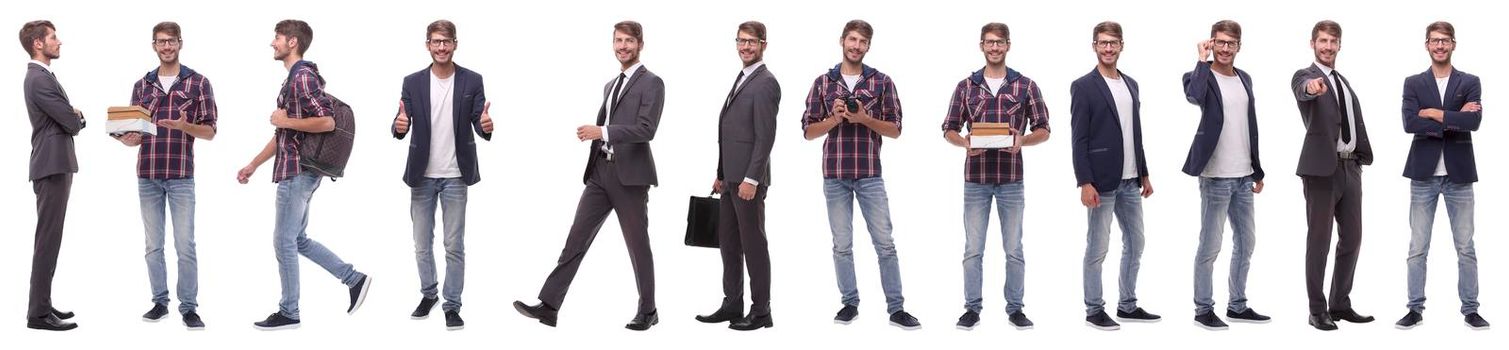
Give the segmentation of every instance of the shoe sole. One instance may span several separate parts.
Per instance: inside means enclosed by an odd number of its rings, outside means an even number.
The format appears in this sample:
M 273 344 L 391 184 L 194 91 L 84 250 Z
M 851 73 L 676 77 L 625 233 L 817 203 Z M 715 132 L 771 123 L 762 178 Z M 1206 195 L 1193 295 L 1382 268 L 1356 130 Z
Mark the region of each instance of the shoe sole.
M 1096 329 L 1104 331 L 1112 331 L 1119 330 L 1121 326 L 1117 325 L 1109 326 L 1105 326 L 1097 325 L 1093 323 L 1086 321 L 1085 325 L 1090 327 Z
M 190 331 L 202 331 L 206 328 L 204 326 L 194 327 L 186 326 L 186 329 Z
M 921 325 L 910 326 L 906 326 L 896 322 L 889 322 L 890 325 L 893 326 L 897 327 L 901 329 L 909 331 L 921 329 Z
M 144 317 L 141 319 L 145 322 L 152 323 L 157 323 L 168 318 L 167 314 L 162 316 L 156 319 L 148 318 L 149 317 Z
M 966 331 L 971 331 L 978 325 L 963 326 L 965 325 L 957 325 L 957 323 L 955 329 Z
M 846 321 L 845 320 L 835 319 L 834 322 L 835 324 L 844 325 L 849 325 L 853 323 L 859 317 L 855 317 L 850 319 Z
M 1423 324 L 1424 320 L 1420 321 L 1419 321 L 1414 324 L 1410 325 L 1405 325 L 1395 324 L 1395 328 L 1398 329 L 1403 330 L 1407 330 L 1412 329 Z M 1469 328 L 1472 328 L 1471 325 L 1468 325 Z
M 1260 324 L 1264 324 L 1271 323 L 1271 319 L 1267 320 L 1254 320 L 1238 318 L 1233 318 L 1228 315 L 1228 321 L 1233 322 L 1241 323 Z
M 1204 329 L 1214 331 L 1224 331 L 1230 328 L 1225 326 L 1219 327 L 1208 326 L 1197 321 L 1192 322 L 1197 326 Z
M 465 328 L 464 324 L 463 326 L 447 326 L 446 329 L 448 331 L 454 331 L 461 330 Z
M 1477 327 L 1475 327 L 1470 324 L 1468 324 L 1464 322 L 1464 326 L 1465 324 L 1469 329 L 1477 331 L 1482 331 L 1489 330 L 1491 326 Z
M 429 315 L 419 316 L 415 316 L 411 315 L 410 318 L 412 320 L 424 320 L 429 318 Z
M 372 284 L 373 278 L 369 276 L 366 276 L 360 292 L 359 291 L 358 297 L 354 305 L 348 311 L 348 315 L 352 315 L 363 305 Z
M 1123 322 L 1142 323 L 1156 323 L 1161 321 L 1161 318 L 1153 319 L 1148 319 L 1126 318 L 1118 316 L 1116 319 Z
M 1014 328 L 1018 330 L 1029 330 L 1034 328 L 1034 326 L 1032 325 L 1021 326 L 1017 325 L 1013 325 Z
M 288 330 L 300 328 L 300 324 L 289 324 L 291 325 L 286 325 L 270 327 L 266 327 L 254 325 L 254 329 L 255 328 L 262 331 L 271 331 Z

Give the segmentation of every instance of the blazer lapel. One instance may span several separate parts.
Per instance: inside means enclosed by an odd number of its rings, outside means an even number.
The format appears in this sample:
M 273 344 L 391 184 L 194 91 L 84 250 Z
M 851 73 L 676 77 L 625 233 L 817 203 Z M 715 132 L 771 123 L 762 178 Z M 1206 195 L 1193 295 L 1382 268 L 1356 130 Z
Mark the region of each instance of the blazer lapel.
M 1443 109 L 1447 108 L 1449 102 L 1454 102 L 1455 93 L 1460 86 L 1460 72 L 1453 69 L 1450 75 L 1444 96 L 1444 97 L 1440 102 Z
M 623 98 L 639 80 L 643 77 L 646 70 L 645 66 L 640 66 L 629 79 L 629 80 L 625 82 L 619 93 L 619 101 L 613 105 L 612 110 L 616 115 Z M 611 124 L 612 117 L 610 114 L 608 123 Z M 610 93 L 609 98 L 611 98 L 611 86 L 609 87 Z
M 730 106 L 732 100 L 737 98 L 748 84 L 751 81 L 755 78 L 766 72 L 766 67 L 762 65 L 749 75 L 744 78 L 744 83 L 739 85 L 738 89 L 734 93 L 730 100 Z

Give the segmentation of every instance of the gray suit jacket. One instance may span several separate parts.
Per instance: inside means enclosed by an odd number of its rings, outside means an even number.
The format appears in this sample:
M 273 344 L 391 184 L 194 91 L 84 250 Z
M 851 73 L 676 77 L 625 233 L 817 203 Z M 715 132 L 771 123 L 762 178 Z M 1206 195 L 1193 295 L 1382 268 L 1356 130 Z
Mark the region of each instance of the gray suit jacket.
M 656 186 L 658 183 L 654 161 L 649 142 L 653 139 L 662 113 L 665 96 L 663 80 L 641 65 L 633 76 L 625 83 L 617 105 L 608 119 L 606 128 L 608 143 L 614 150 L 614 156 L 617 172 L 622 184 L 628 186 Z M 601 148 L 593 146 L 590 151 L 583 179 L 584 183 L 590 178 L 594 169 L 592 161 L 601 156 Z M 604 100 L 608 100 L 616 78 L 607 83 L 604 89 Z M 607 113 L 606 109 L 600 109 L 598 116 Z
M 1338 153 L 1336 149 L 1343 117 L 1336 94 L 1336 87 L 1332 86 L 1331 79 L 1313 64 L 1308 67 L 1297 71 L 1294 75 L 1291 84 L 1306 130 L 1302 145 L 1297 172 L 1301 176 L 1329 176 L 1336 170 Z M 1372 164 L 1373 156 L 1359 100 L 1353 90 L 1348 90 L 1356 122 L 1355 148 L 1353 153 L 1358 159 L 1360 165 Z M 1327 92 L 1319 96 L 1309 96 L 1305 90 L 1305 85 L 1310 79 L 1325 78 Z M 1353 85 L 1343 76 L 1342 80 L 1348 87 Z
M 78 169 L 73 138 L 84 126 L 83 119 L 76 114 L 59 82 L 44 68 L 34 63 L 30 63 L 26 74 L 23 88 L 25 100 L 32 127 L 31 143 L 32 147 L 29 168 L 29 180 L 36 180 L 52 175 L 67 173 L 76 173 Z
M 770 155 L 774 144 L 778 109 L 781 96 L 780 86 L 774 76 L 763 65 L 749 75 L 720 113 L 719 128 L 719 161 L 717 179 L 730 183 L 741 183 L 746 178 L 753 179 L 763 186 L 770 186 Z

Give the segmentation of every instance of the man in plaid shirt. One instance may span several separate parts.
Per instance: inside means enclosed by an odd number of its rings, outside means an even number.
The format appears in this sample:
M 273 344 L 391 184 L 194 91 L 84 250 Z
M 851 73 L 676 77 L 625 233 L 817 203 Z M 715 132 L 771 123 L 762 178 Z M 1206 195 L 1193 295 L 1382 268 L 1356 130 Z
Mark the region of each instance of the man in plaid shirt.
M 985 247 L 991 201 L 996 200 L 1007 257 L 1006 294 L 1008 319 L 1017 329 L 1029 329 L 1034 325 L 1022 312 L 1024 264 L 1021 242 L 1024 204 L 1021 147 L 1039 144 L 1049 139 L 1048 112 L 1038 87 L 1033 81 L 1005 65 L 1005 55 L 1010 48 L 1009 28 L 1003 23 L 989 23 L 982 27 L 979 46 L 986 59 L 986 66 L 960 82 L 951 97 L 950 108 L 942 127 L 945 139 L 952 144 L 966 149 L 964 195 L 966 248 L 964 260 L 966 312 L 961 316 L 956 327 L 970 331 L 979 321 L 982 298 L 982 258 Z M 1008 123 L 1016 144 L 1010 147 L 995 149 L 972 149 L 967 136 L 960 135 L 961 128 L 974 123 Z M 1022 130 L 1030 130 L 1029 134 L 1021 136 Z
M 920 329 L 920 323 L 903 309 L 902 287 L 898 260 L 891 233 L 892 228 L 879 156 L 883 136 L 897 138 L 901 131 L 901 109 L 894 85 L 889 77 L 862 63 L 869 48 L 873 29 L 866 21 L 854 20 L 847 23 L 840 39 L 844 61 L 816 79 L 808 95 L 802 121 L 805 137 L 809 140 L 825 135 L 822 159 L 825 195 L 833 241 L 833 257 L 843 306 L 834 319 L 837 323 L 848 324 L 857 317 L 859 301 L 852 252 L 853 203 L 857 200 L 868 227 L 881 269 L 881 281 L 887 301 L 890 324 L 908 330 Z
M 275 136 L 252 161 L 238 172 L 238 182 L 245 184 L 258 167 L 276 155 L 272 180 L 278 184 L 274 239 L 276 257 L 278 262 L 282 296 L 278 310 L 263 321 L 254 322 L 254 327 L 261 330 L 277 330 L 299 328 L 299 256 L 304 256 L 336 277 L 349 288 L 351 302 L 347 312 L 352 313 L 362 305 L 371 284 L 369 276 L 357 271 L 324 246 L 306 236 L 309 204 L 322 179 L 316 172 L 302 170 L 299 165 L 300 142 L 307 133 L 332 132 L 335 128 L 332 100 L 325 94 L 324 83 L 314 63 L 301 60 L 312 40 L 312 30 L 307 23 L 297 20 L 283 20 L 275 26 L 275 37 L 271 44 L 275 60 L 280 60 L 291 73 L 278 97 L 277 106 L 270 118 L 271 124 L 276 127 Z
M 137 169 L 140 204 L 147 239 L 146 254 L 153 306 L 143 317 L 144 321 L 155 322 L 167 317 L 169 299 L 164 252 L 165 234 L 165 207 L 171 211 L 177 260 L 179 308 L 185 326 L 192 330 L 203 329 L 204 324 L 197 313 L 197 259 L 194 237 L 195 188 L 194 173 L 194 139 L 212 140 L 216 134 L 217 110 L 212 87 L 206 77 L 179 63 L 178 56 L 182 43 L 180 26 L 173 22 L 161 22 L 153 28 L 153 48 L 160 60 L 160 66 L 136 82 L 132 90 L 131 105 L 143 107 L 150 111 L 157 126 L 156 136 L 146 136 L 133 132 L 117 137 L 125 146 L 139 148 Z

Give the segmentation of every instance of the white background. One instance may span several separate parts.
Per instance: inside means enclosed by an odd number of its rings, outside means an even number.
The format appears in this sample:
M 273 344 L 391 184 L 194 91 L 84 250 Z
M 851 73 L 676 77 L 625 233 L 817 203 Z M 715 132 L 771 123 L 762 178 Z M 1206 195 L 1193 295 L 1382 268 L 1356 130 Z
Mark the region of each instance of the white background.
M 1401 80 L 1428 68 L 1423 27 L 1440 18 L 1456 23 L 1459 41 L 1456 64 L 1488 81 L 1484 99 L 1492 119 L 1500 79 L 1498 19 L 1470 1 L 1415 2 L 1010 2 L 765 2 L 619 3 L 579 1 L 506 3 L 456 2 L 153 3 L 89 1 L 28 2 L 12 5 L 0 18 L 9 29 L 33 19 L 52 19 L 65 45 L 53 68 L 90 125 L 76 140 L 80 165 L 53 296 L 58 307 L 78 312 L 81 329 L 67 333 L 30 332 L 22 327 L 34 225 L 34 197 L 25 176 L 29 145 L 21 87 L 27 57 L 15 45 L 7 49 L 11 69 L 0 70 L 0 102 L 14 129 L 0 153 L 6 233 L 0 235 L 0 314 L 13 315 L 0 329 L 8 347 L 60 344 L 68 348 L 168 346 L 297 347 L 363 345 L 496 347 L 543 346 L 651 348 L 821 346 L 921 347 L 1182 345 L 1228 347 L 1364 344 L 1376 346 L 1483 345 L 1499 331 L 1471 332 L 1461 325 L 1455 289 L 1455 264 L 1444 222 L 1437 225 L 1425 326 L 1403 333 L 1390 325 L 1406 311 L 1407 179 L 1400 176 L 1410 137 L 1399 126 Z M 425 25 L 441 17 L 459 24 L 458 63 L 485 75 L 498 130 L 491 142 L 479 142 L 483 182 L 471 188 L 464 331 L 445 333 L 441 318 L 412 322 L 407 316 L 418 299 L 407 188 L 400 181 L 408 144 L 387 135 L 403 78 L 430 63 L 423 44 Z M 894 77 L 904 105 L 904 135 L 885 142 L 884 161 L 909 310 L 925 324 L 920 332 L 904 332 L 886 325 L 873 251 L 861 228 L 854 248 L 863 302 L 859 322 L 843 327 L 829 322 L 838 306 L 820 178 L 821 141 L 803 141 L 798 123 L 809 84 L 841 59 L 838 39 L 844 21 L 865 18 L 877 28 L 867 63 Z M 517 299 L 532 303 L 563 242 L 578 198 L 587 145 L 574 139 L 574 127 L 594 122 L 602 84 L 618 72 L 610 44 L 612 24 L 627 18 L 645 23 L 644 64 L 667 82 L 667 102 L 655 142 L 661 186 L 652 191 L 650 214 L 662 323 L 647 334 L 625 331 L 637 297 L 616 220 L 610 220 L 584 264 L 554 330 L 520 316 L 507 304 Z M 1091 27 L 1104 19 L 1122 22 L 1127 41 L 1120 68 L 1140 82 L 1145 145 L 1156 194 L 1145 202 L 1147 241 L 1139 286 L 1140 305 L 1166 317 L 1161 324 L 1129 324 L 1113 334 L 1084 327 L 1080 272 L 1086 224 L 1069 161 L 1068 83 L 1092 69 Z M 1037 323 L 1037 329 L 1017 332 L 1006 325 L 1001 293 L 1004 260 L 994 222 L 987 249 L 984 323 L 971 333 L 951 327 L 962 309 L 962 150 L 946 144 L 939 129 L 953 85 L 984 64 L 977 45 L 980 25 L 996 20 L 1011 25 L 1013 43 L 1006 64 L 1040 83 L 1056 133 L 1047 143 L 1026 150 L 1026 311 Z M 1191 272 L 1199 225 L 1197 179 L 1179 173 L 1200 113 L 1182 97 L 1180 76 L 1194 66 L 1196 42 L 1220 19 L 1235 19 L 1245 28 L 1237 66 L 1253 75 L 1268 187 L 1256 198 L 1259 235 L 1248 288 L 1251 307 L 1275 317 L 1268 325 L 1234 324 L 1228 332 L 1208 332 L 1192 325 Z M 208 331 L 188 334 L 175 314 L 162 324 L 142 323 L 138 315 L 150 308 L 134 170 L 136 151 L 122 146 L 102 133 L 104 110 L 128 102 L 130 85 L 158 63 L 149 43 L 150 28 L 164 19 L 183 25 L 182 62 L 212 79 L 221 115 L 217 139 L 197 142 L 199 300 Z M 376 281 L 365 308 L 347 317 L 345 288 L 314 264 L 303 263 L 302 330 L 262 334 L 249 326 L 275 310 L 279 291 L 271 243 L 274 190 L 265 165 L 247 186 L 232 177 L 273 135 L 267 117 L 285 72 L 268 47 L 274 23 L 287 17 L 307 20 L 316 33 L 307 58 L 319 64 L 332 92 L 356 107 L 361 135 L 346 179 L 323 185 L 314 199 L 309 233 Z M 784 86 L 767 226 L 773 260 L 775 329 L 745 334 L 695 322 L 691 316 L 713 311 L 721 297 L 718 253 L 681 245 L 687 196 L 705 194 L 716 169 L 716 111 L 740 66 L 732 40 L 738 23 L 754 18 L 770 26 L 766 62 Z M 1377 161 L 1365 170 L 1365 236 L 1353 298 L 1357 309 L 1380 320 L 1323 334 L 1305 325 L 1303 197 L 1294 169 L 1303 127 L 1287 86 L 1294 71 L 1311 64 L 1310 27 L 1327 17 L 1343 24 L 1344 44 L 1337 64 L 1360 96 Z M 1503 146 L 1497 123 L 1488 119 L 1477 138 L 1479 162 L 1477 241 L 1485 316 L 1503 323 L 1502 228 L 1503 169 L 1495 160 Z M 1106 296 L 1114 305 L 1120 231 L 1105 264 Z M 1218 306 L 1224 305 L 1229 231 L 1215 275 Z

